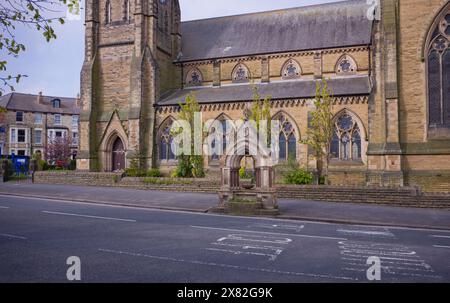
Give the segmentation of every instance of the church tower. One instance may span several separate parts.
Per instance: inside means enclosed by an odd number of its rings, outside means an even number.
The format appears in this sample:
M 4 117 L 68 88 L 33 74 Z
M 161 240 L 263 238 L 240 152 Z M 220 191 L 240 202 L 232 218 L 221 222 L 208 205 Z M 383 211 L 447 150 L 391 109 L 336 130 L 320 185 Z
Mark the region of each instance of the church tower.
M 154 147 L 154 124 L 155 116 L 154 105 L 161 95 L 178 87 L 181 83 L 181 75 L 177 67 L 173 64 L 181 50 L 180 11 L 178 0 L 86 0 L 85 43 L 85 58 L 81 73 L 81 94 L 82 108 L 80 134 L 80 151 L 77 157 L 77 166 L 79 170 L 101 171 L 112 171 L 121 170 L 137 162 L 144 168 L 152 167 L 152 158 Z

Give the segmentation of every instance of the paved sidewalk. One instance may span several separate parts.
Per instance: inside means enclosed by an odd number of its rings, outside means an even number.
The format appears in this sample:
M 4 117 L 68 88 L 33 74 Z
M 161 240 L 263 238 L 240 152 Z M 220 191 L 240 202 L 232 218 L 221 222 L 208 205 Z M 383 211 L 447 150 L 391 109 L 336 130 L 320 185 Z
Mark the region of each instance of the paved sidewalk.
M 206 212 L 211 208 L 217 206 L 218 200 L 217 195 L 211 194 L 187 193 L 160 191 L 152 191 L 118 188 L 73 186 L 69 185 L 49 185 L 7 182 L 9 183 L 0 183 L 0 194 L 38 197 L 52 199 L 58 199 L 85 202 L 173 210 L 178 210 L 196 212 Z M 280 214 L 279 218 L 318 221 L 337 223 L 360 224 L 394 226 L 424 228 L 446 229 L 450 230 L 450 210 L 408 208 L 373 205 L 294 200 L 279 199 Z

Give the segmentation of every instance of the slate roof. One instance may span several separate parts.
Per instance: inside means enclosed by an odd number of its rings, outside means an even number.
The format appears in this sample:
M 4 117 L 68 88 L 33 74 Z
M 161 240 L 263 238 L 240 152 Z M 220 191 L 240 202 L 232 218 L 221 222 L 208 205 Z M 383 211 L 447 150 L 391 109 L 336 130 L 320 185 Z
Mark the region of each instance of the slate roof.
M 200 104 L 244 101 L 252 100 L 252 86 L 248 84 L 244 85 L 241 84 L 237 85 L 226 85 L 219 87 L 189 88 L 177 90 L 169 95 L 162 98 L 157 104 L 161 106 L 177 105 L 184 102 L 187 95 L 194 93 L 197 99 Z M 272 95 L 272 100 L 283 99 L 308 98 L 315 96 L 316 80 L 298 80 L 296 81 L 286 81 L 274 82 L 263 84 L 256 84 L 262 97 L 268 95 Z M 333 92 L 333 96 L 344 96 L 369 95 L 371 91 L 371 85 L 368 76 L 349 76 L 345 77 L 331 79 L 327 82 Z
M 76 106 L 76 98 L 59 97 L 47 96 L 42 96 L 42 103 L 38 103 L 38 95 L 18 93 L 14 92 L 0 97 L 0 106 L 5 108 L 9 110 L 21 111 L 34 112 L 51 113 L 70 114 L 80 114 L 80 108 Z M 61 100 L 61 108 L 53 108 L 51 100 L 57 99 Z
M 199 60 L 250 55 L 344 47 L 371 44 L 372 22 L 366 17 L 369 6 L 365 0 L 352 0 L 333 3 L 272 11 L 183 22 L 181 23 L 182 45 L 182 54 L 179 58 L 180 62 Z

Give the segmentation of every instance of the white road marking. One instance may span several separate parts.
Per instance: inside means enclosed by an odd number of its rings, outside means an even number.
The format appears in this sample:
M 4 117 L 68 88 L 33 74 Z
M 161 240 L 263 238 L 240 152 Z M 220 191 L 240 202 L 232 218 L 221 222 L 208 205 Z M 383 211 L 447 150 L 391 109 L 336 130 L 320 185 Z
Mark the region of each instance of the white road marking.
M 388 260 L 384 258 L 379 258 L 383 260 L 382 264 L 387 264 L 402 265 L 410 267 L 423 267 L 427 269 L 431 269 L 431 266 L 423 262 L 418 262 L 414 261 L 410 262 L 406 262 L 410 260 L 408 260 L 404 262 L 399 262 L 403 260 L 393 261 L 388 261 Z M 357 264 L 364 264 L 364 266 L 365 266 L 367 258 L 363 258 L 359 257 L 360 258 L 355 257 L 351 257 L 349 258 L 343 257 L 342 260 L 353 262 L 360 262 Z
M 342 233 L 346 235 L 354 235 L 359 236 L 357 235 L 368 236 L 374 236 L 374 237 L 378 236 L 383 237 L 387 237 L 391 238 L 396 237 L 391 232 L 385 229 L 384 231 L 376 230 L 364 230 L 346 229 L 338 229 L 337 232 Z
M 210 244 L 216 246 L 213 248 L 205 248 L 209 251 L 228 253 L 235 255 L 242 255 L 261 256 L 268 257 L 270 261 L 275 261 L 277 257 L 281 254 L 286 246 L 287 245 L 292 242 L 292 239 L 281 237 L 263 235 L 245 234 L 246 235 L 238 234 L 232 234 L 221 238 Z M 270 244 L 279 245 L 278 247 L 270 246 Z
M 226 240 L 241 241 L 260 242 L 267 243 L 284 244 L 288 244 L 293 241 L 292 240 L 288 238 L 283 238 L 271 237 L 256 235 L 246 235 L 232 234 L 225 237 L 221 238 L 216 241 L 218 242 L 222 242 Z
M 271 261 L 275 261 L 277 256 L 283 251 L 278 249 L 277 254 L 267 254 L 255 252 L 248 251 L 232 250 L 212 248 L 206 248 L 206 250 L 211 251 L 221 252 L 230 253 L 236 255 L 241 255 L 241 254 L 245 255 L 249 255 L 260 256 L 269 257 L 270 262 Z
M 435 245 L 433 245 L 434 247 L 439 248 L 443 248 L 450 249 L 450 246 Z
M 98 249 L 99 251 L 107 253 L 117 254 L 138 257 L 143 257 L 158 260 L 164 261 L 186 263 L 190 264 L 217 267 L 233 269 L 251 271 L 261 272 L 273 274 L 277 274 L 297 276 L 302 276 L 312 278 L 340 280 L 356 281 L 359 279 L 349 277 L 328 275 L 297 272 L 283 271 L 271 269 L 250 267 L 240 266 L 227 264 L 207 262 L 201 261 L 180 259 L 168 257 L 150 255 L 138 253 L 129 252 L 112 250 L 106 249 Z
M 27 240 L 27 238 L 22 236 L 15 235 L 9 234 L 0 233 L 0 237 L 1 236 L 9 238 L 19 239 L 23 240 Z
M 315 238 L 319 239 L 336 240 L 348 240 L 344 238 L 327 237 L 323 236 L 306 235 L 294 234 L 277 233 L 273 232 L 266 232 L 258 231 L 246 230 L 234 229 L 220 228 L 201 226 L 191 226 L 191 228 L 202 229 L 219 230 L 223 231 L 240 232 L 256 233 L 274 235 L 290 236 L 295 237 Z
M 11 207 L 4 206 L 0 206 L 0 209 L 8 209 Z
M 304 225 L 298 225 L 280 224 L 273 224 L 261 223 L 257 223 L 248 227 L 250 227 L 250 228 L 254 227 L 258 227 L 262 228 L 271 229 L 278 230 L 276 229 L 283 230 L 293 230 L 297 232 L 300 232 L 304 227 Z
M 450 236 L 436 235 L 430 235 L 430 237 L 441 238 L 449 238 L 450 240 Z
M 137 222 L 136 220 L 128 219 L 114 218 L 110 217 L 106 217 L 87 215 L 78 214 L 68 213 L 59 212 L 47 211 L 42 211 L 42 213 L 57 215 L 71 216 L 89 218 L 96 219 L 111 220 L 129 222 Z
M 368 268 L 366 261 L 371 256 L 378 256 L 381 260 L 381 266 L 384 274 L 396 276 L 404 276 L 441 279 L 441 276 L 433 275 L 435 272 L 430 265 L 417 255 L 417 253 L 406 246 L 399 244 L 388 244 L 386 243 L 380 244 L 361 241 L 340 241 L 339 245 L 341 256 L 343 263 L 342 269 L 348 271 L 365 272 Z

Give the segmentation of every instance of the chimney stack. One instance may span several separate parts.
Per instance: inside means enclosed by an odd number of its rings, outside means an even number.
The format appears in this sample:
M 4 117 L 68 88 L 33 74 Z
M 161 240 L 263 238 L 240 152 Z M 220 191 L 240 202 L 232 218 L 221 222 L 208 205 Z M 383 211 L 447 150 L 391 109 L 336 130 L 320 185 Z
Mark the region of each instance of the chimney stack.
M 76 106 L 77 108 L 81 108 L 81 102 L 80 95 L 78 92 L 76 99 Z
M 43 104 L 43 95 L 41 90 L 38 95 L 38 96 L 37 100 L 38 104 Z

